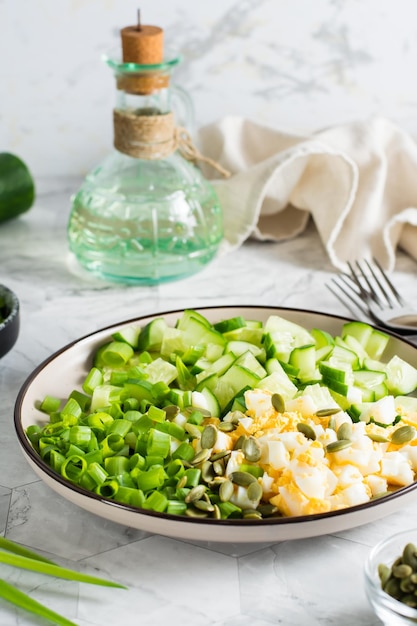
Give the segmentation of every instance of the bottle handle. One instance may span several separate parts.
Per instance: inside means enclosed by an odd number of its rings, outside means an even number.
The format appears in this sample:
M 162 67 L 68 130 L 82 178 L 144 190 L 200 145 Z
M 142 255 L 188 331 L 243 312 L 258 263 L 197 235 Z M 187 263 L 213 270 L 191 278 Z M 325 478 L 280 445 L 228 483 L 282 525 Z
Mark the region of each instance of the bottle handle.
M 178 85 L 173 84 L 171 89 L 172 97 L 171 105 L 176 118 L 177 125 L 185 127 L 192 136 L 194 134 L 195 126 L 195 119 L 193 102 L 188 92 Z

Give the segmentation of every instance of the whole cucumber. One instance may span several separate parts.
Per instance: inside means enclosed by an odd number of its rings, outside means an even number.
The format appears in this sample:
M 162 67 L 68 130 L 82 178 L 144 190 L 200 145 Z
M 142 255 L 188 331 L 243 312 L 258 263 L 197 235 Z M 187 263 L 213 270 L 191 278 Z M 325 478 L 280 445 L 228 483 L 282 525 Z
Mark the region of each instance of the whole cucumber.
M 5 152 L 0 154 L 0 222 L 11 219 L 27 211 L 33 204 L 35 197 L 35 187 L 33 179 L 27 166 L 16 156 L 10 153 Z

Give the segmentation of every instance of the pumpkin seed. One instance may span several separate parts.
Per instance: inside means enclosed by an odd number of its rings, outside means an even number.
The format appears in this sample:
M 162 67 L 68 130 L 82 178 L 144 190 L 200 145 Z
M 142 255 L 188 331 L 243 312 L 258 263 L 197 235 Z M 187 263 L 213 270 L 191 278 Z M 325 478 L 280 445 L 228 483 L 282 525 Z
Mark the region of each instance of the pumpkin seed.
M 332 415 L 329 420 L 328 423 L 328 428 L 334 430 L 336 430 L 336 420 L 334 416 Z
M 330 407 L 328 408 L 320 409 L 316 411 L 315 415 L 318 417 L 324 417 L 331 416 L 337 413 L 341 410 L 339 407 Z
M 201 484 L 194 486 L 186 496 L 184 500 L 187 504 L 189 503 L 193 503 L 198 500 L 200 500 L 203 496 L 206 490 L 206 486 Z
M 236 411 L 231 411 L 223 418 L 223 422 L 230 422 L 236 424 L 238 424 L 240 419 L 246 417 L 246 415 L 242 412 L 238 410 L 234 410 Z
M 262 519 L 262 515 L 260 513 L 257 509 L 247 509 L 242 511 L 242 515 L 243 519 L 252 519 L 257 520 Z
M 170 420 L 174 419 L 179 413 L 180 412 L 180 408 L 176 405 L 169 405 L 164 408 L 166 415 L 166 419 Z
M 247 495 L 248 499 L 252 502 L 257 502 L 261 499 L 263 492 L 261 485 L 257 482 L 253 482 L 249 485 L 248 486 L 247 491 Z
M 407 543 L 404 548 L 401 555 L 396 558 L 393 564 L 390 568 L 383 564 L 378 565 L 378 572 L 382 589 L 390 595 L 408 606 L 417 607 L 417 548 L 413 543 Z
M 210 461 L 207 460 L 202 463 L 201 470 L 201 475 L 202 479 L 204 482 L 209 483 L 214 477 L 215 473 L 213 465 Z
M 274 393 L 271 397 L 271 402 L 274 409 L 279 413 L 283 413 L 285 410 L 285 403 L 284 399 L 282 395 L 278 393 Z
M 401 579 L 400 586 L 401 590 L 405 593 L 413 593 L 415 589 L 415 585 L 411 580 L 411 576 L 409 576 Z
M 267 504 L 258 505 L 257 510 L 261 513 L 262 517 L 268 517 L 273 515 L 277 513 L 279 508 L 269 503 Z
M 214 504 L 213 507 L 213 513 L 212 517 L 215 519 L 221 519 L 221 512 L 219 506 L 216 504 Z
M 259 444 L 253 436 L 249 436 L 243 441 L 242 446 L 242 450 L 245 457 L 247 461 L 253 462 L 257 462 L 261 457 L 261 449 Z
M 393 444 L 400 445 L 408 442 L 412 440 L 415 436 L 417 430 L 412 426 L 406 425 L 396 429 L 391 436 L 391 441 Z
M 340 425 L 340 426 L 337 431 L 337 436 L 338 440 L 347 440 L 351 438 L 353 431 L 352 426 L 349 422 L 345 422 Z
M 403 562 L 411 566 L 416 573 L 417 577 L 417 547 L 412 543 L 407 543 L 403 550 L 402 557 L 402 562 Z
M 207 518 L 209 514 L 207 511 L 205 511 L 199 510 L 194 507 L 188 507 L 185 512 L 185 515 L 195 518 Z
M 389 441 L 387 438 L 380 434 L 374 433 L 370 432 L 372 433 L 367 433 L 367 436 L 373 441 L 377 443 L 384 443 Z
M 209 484 L 208 482 L 209 487 L 213 489 L 216 489 L 220 488 L 223 483 L 229 480 L 229 479 L 224 476 L 215 476 L 212 481 L 211 480 Z
M 242 448 L 243 442 L 245 441 L 246 437 L 245 435 L 241 435 L 236 441 L 233 448 L 234 450 L 238 450 Z
M 209 459 L 210 454 L 210 450 L 208 449 L 202 449 L 202 450 L 198 452 L 192 460 L 191 462 L 193 466 L 197 465 Z
M 224 450 L 217 453 L 211 455 L 210 460 L 213 462 L 221 459 L 225 459 L 228 455 L 229 457 L 231 453 L 229 450 Z
M 392 568 L 392 573 L 395 578 L 401 578 L 401 579 L 409 577 L 413 572 L 411 566 L 404 563 L 402 563 Z
M 316 440 L 316 434 L 314 430 L 310 425 L 305 423 L 300 422 L 298 423 L 297 424 L 297 430 L 301 433 L 308 439 L 312 440 Z
M 188 422 L 184 424 L 184 428 L 189 435 L 194 438 L 199 439 L 201 438 L 201 432 L 199 428 L 195 425 Z
M 228 502 L 232 496 L 234 491 L 233 483 L 229 480 L 225 480 L 220 486 L 219 491 L 219 497 L 222 502 Z
M 201 447 L 207 449 L 211 449 L 215 445 L 217 437 L 217 431 L 216 427 L 209 423 L 203 430 L 201 434 Z
M 231 432 L 235 430 L 237 426 L 236 423 L 223 421 L 218 425 L 218 429 L 222 431 L 223 432 Z
M 199 510 L 208 512 L 212 512 L 214 511 L 214 507 L 212 503 L 205 500 L 198 500 L 194 502 L 193 501 L 193 506 Z
M 212 465 L 214 473 L 215 474 L 219 476 L 220 476 L 224 475 L 225 471 L 224 463 L 220 460 L 221 461 L 214 461 Z
M 381 584 L 383 588 L 390 577 L 391 573 L 391 569 L 385 564 L 379 564 L 378 569 L 378 573 L 381 583 Z
M 176 486 L 177 489 L 181 489 L 185 487 L 187 483 L 187 476 L 185 475 L 183 475 L 178 481 L 176 485 Z
M 326 447 L 326 452 L 330 453 L 334 453 L 342 450 L 351 446 L 352 444 L 353 443 L 349 440 L 343 439 L 329 443 Z
M 414 596 L 410 594 L 405 596 L 401 599 L 402 603 L 410 607 L 411 608 L 416 608 L 417 606 L 417 598 Z
M 236 471 L 231 473 L 229 477 L 232 482 L 240 486 L 247 486 L 252 483 L 257 482 L 256 478 L 248 472 L 242 471 Z
M 390 577 L 384 587 L 384 591 L 391 596 L 397 599 L 401 598 L 402 594 L 400 586 L 400 581 L 397 579 Z

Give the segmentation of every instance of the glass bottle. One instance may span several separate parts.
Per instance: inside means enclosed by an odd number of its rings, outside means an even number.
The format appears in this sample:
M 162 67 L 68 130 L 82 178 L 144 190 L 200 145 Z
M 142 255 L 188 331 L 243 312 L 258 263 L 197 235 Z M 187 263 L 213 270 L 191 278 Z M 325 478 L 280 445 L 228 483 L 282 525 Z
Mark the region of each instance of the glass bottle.
M 181 100 L 183 111 L 190 114 L 190 102 L 184 91 L 171 85 L 171 73 L 181 60 L 178 56 L 171 56 L 160 63 L 148 65 L 126 62 L 109 56 L 104 59 L 114 73 L 117 85 L 117 97 L 115 111 L 115 150 L 87 176 L 73 199 L 68 226 L 69 247 L 80 265 L 103 279 L 120 282 L 152 285 L 186 277 L 197 272 L 213 259 L 223 236 L 222 211 L 214 189 L 196 166 L 175 149 L 167 156 L 158 155 L 158 142 L 150 142 L 148 146 L 132 140 L 129 133 L 120 140 L 116 134 L 118 116 L 138 117 L 152 123 L 172 112 L 173 100 Z M 150 148 L 151 158 L 132 157 L 136 144 L 145 151 Z

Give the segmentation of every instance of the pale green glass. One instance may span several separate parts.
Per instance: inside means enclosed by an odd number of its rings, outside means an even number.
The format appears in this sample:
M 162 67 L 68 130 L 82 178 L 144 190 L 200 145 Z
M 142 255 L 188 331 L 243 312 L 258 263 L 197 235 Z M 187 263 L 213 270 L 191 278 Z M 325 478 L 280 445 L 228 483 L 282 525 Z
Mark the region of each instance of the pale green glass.
M 81 266 L 102 278 L 113 281 L 151 285 L 186 277 L 200 271 L 215 255 L 223 236 L 222 211 L 215 191 L 197 167 L 182 157 L 178 151 L 163 159 L 155 160 L 137 159 L 115 150 L 88 175 L 73 199 L 68 228 L 69 247 Z M 156 115 L 171 111 L 173 101 L 180 94 L 182 105 L 182 116 L 190 118 L 191 104 L 185 93 L 170 86 L 148 95 L 131 95 L 118 88 L 116 108 L 142 115 Z M 179 61 L 178 57 L 169 59 L 158 66 L 141 66 L 130 63 L 121 63 L 107 56 L 106 61 L 117 77 L 124 74 L 151 72 L 170 73 Z

